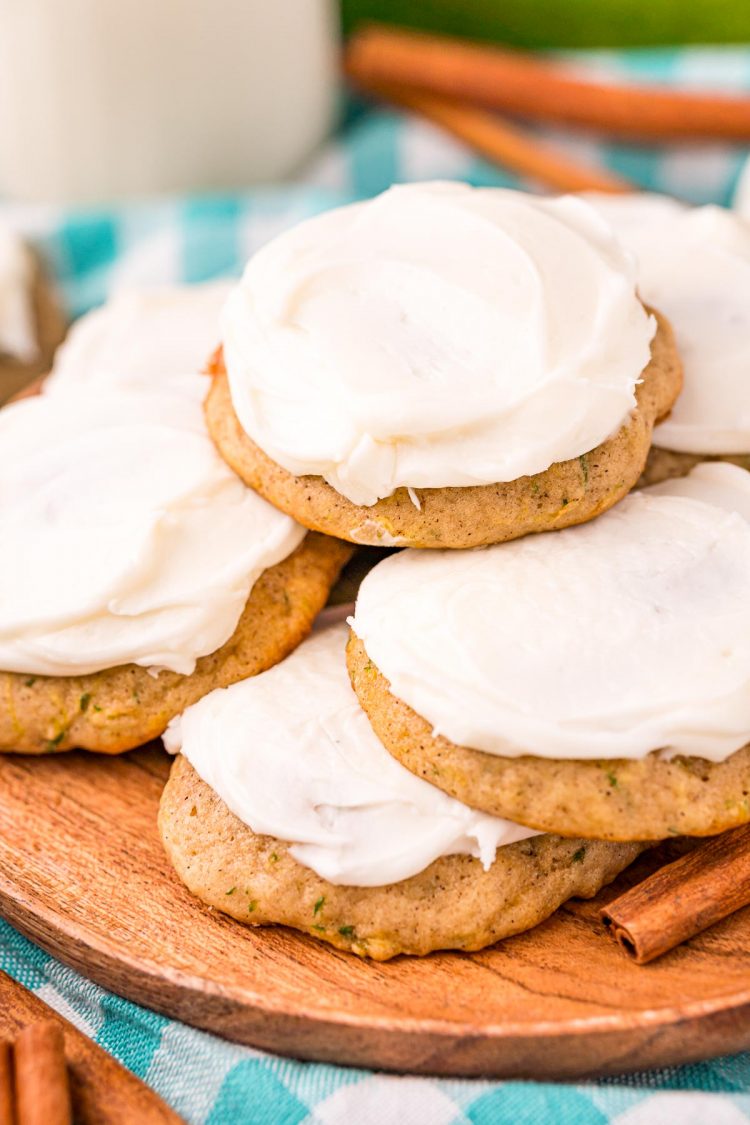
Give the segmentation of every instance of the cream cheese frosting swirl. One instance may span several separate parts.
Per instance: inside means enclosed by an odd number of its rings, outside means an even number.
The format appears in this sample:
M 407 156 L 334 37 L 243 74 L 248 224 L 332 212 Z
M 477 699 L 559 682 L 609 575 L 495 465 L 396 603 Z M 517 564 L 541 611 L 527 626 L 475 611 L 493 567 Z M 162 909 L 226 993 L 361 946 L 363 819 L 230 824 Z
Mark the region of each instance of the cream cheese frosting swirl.
M 593 208 L 576 198 L 542 199 L 519 192 L 445 183 L 396 186 L 373 200 L 314 217 L 271 242 L 252 258 L 223 313 L 222 339 L 233 405 L 244 431 L 272 458 L 291 473 L 319 475 L 354 504 L 371 505 L 399 488 L 466 486 L 506 482 L 583 454 L 616 432 L 635 405 L 634 388 L 647 364 L 654 325 L 636 298 L 633 263 Z
M 684 388 L 669 417 L 655 428 L 653 441 L 656 446 L 678 452 L 710 454 L 750 454 L 750 223 L 733 212 L 714 206 L 690 208 L 666 197 L 637 194 L 620 196 L 588 196 L 638 261 L 638 283 L 643 299 L 661 309 L 672 323 L 684 368 Z
M 114 295 L 110 301 L 76 321 L 56 355 L 52 372 L 45 382 L 45 393 L 57 392 L 73 385 L 87 385 L 97 390 L 105 386 L 131 386 L 145 391 L 159 387 L 163 380 L 201 371 L 218 341 L 221 310 L 232 287 L 230 282 L 216 281 L 198 285 L 180 285 L 124 290 Z
M 656 750 L 667 756 L 686 754 L 720 762 L 750 741 L 750 473 L 727 463 L 698 465 L 689 476 L 628 495 L 619 505 L 590 523 L 489 548 L 463 552 L 406 551 L 382 561 L 363 579 L 351 625 L 394 693 L 454 743 L 506 757 L 528 754 L 553 759 L 639 759 Z
M 349 684 L 344 656 L 347 631 L 343 624 L 324 625 L 283 662 L 257 676 L 225 689 L 216 689 L 171 722 L 163 738 L 169 751 L 182 752 L 202 779 L 252 831 L 291 843 L 292 857 L 334 885 L 377 886 L 395 883 L 419 873 L 441 855 L 468 854 L 480 859 L 486 869 L 492 864 L 497 848 L 537 834 L 530 829 L 472 810 L 410 773 L 390 756 L 373 732 Z
M 84 674 L 127 663 L 191 674 L 198 658 L 216 650 L 233 634 L 252 587 L 262 571 L 287 557 L 304 538 L 305 530 L 244 486 L 218 456 L 205 430 L 202 413 L 206 379 L 199 375 L 174 377 L 147 394 L 103 386 L 94 395 L 86 385 L 27 399 L 0 410 L 0 668 L 6 671 L 55 676 Z

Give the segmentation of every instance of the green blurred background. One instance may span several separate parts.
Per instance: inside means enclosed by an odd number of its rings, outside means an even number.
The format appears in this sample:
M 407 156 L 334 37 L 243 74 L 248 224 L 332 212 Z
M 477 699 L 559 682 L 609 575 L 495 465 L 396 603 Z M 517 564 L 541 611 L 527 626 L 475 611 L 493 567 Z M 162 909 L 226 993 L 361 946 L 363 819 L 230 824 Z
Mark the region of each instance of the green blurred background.
M 750 42 L 750 0 L 342 0 L 344 30 L 348 32 L 361 21 L 374 20 L 479 39 L 499 41 L 526 47 L 559 47 L 564 48 L 642 46 L 678 44 Z

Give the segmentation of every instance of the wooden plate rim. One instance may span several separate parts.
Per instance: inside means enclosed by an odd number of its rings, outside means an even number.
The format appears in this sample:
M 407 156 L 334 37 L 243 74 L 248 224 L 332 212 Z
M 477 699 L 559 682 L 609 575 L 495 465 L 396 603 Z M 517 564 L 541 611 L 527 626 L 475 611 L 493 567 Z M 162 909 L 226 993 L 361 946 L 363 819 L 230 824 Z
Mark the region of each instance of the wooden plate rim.
M 740 993 L 732 993 L 712 999 L 689 1002 L 680 1007 L 649 1008 L 597 1016 L 580 1016 L 567 1020 L 552 1020 L 533 1023 L 484 1023 L 477 1025 L 447 1019 L 398 1016 L 363 1015 L 341 1011 L 335 1014 L 301 1004 L 296 1007 L 294 1017 L 328 1027 L 339 1027 L 366 1031 L 376 1027 L 392 1032 L 395 1021 L 404 1035 L 415 1030 L 448 1040 L 468 1035 L 489 1041 L 527 1040 L 541 1036 L 558 1039 L 561 1035 L 582 1036 L 592 1033 L 610 1035 L 649 1028 L 656 1029 L 703 1021 L 727 1013 L 750 1015 L 750 988 Z M 252 1008 L 260 1014 L 289 1014 L 287 1004 L 281 999 L 274 1003 L 272 995 L 265 996 L 252 989 L 244 989 L 145 958 L 136 960 L 118 947 L 91 934 L 86 945 L 119 973 L 124 969 L 134 975 L 158 983 L 167 978 L 171 986 L 202 996 L 210 994 L 213 998 Z M 77 940 L 76 934 L 58 922 L 54 911 L 44 906 L 21 905 L 0 884 L 0 902 L 3 917 L 51 954 L 78 968 L 78 959 L 66 958 L 57 951 L 56 935 Z M 28 919 L 44 924 L 44 932 L 40 934 Z M 290 931 L 296 938 L 304 940 L 304 936 Z M 95 982 L 100 974 L 89 976 Z

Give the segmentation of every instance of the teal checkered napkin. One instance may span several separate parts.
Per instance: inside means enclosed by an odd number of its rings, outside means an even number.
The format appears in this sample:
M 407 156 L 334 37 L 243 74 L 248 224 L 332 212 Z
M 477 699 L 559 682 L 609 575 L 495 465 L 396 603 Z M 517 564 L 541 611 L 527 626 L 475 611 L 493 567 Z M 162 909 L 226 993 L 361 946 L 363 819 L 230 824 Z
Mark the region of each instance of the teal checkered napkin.
M 0 967 L 32 990 L 154 1088 L 191 1125 L 423 1125 L 665 1125 L 743 1125 L 750 1120 L 750 1053 L 678 1069 L 672 1068 L 586 1086 L 395 1077 L 360 1070 L 287 1060 L 221 1041 L 111 995 L 54 960 L 0 920 Z
M 583 1086 L 420 1079 L 285 1060 L 229 1044 L 114 997 L 69 970 L 0 921 L 0 967 L 33 990 L 158 1091 L 189 1122 L 198 1125 L 499 1125 L 668 1125 L 737 1125 L 750 1119 L 750 1054 Z M 220 197 L 160 200 L 85 211 L 5 205 L 0 213 L 32 240 L 46 259 L 72 316 L 85 312 L 123 285 L 197 281 L 238 273 L 251 253 L 276 233 L 319 210 L 381 191 L 395 181 L 461 177 L 475 184 L 514 185 L 518 181 L 489 166 L 426 123 L 384 111 L 353 113 L 347 128 L 316 161 L 303 181 L 286 187 Z M 723 145 L 684 146 L 662 149 L 617 145 L 545 131 L 545 135 L 571 153 L 601 163 L 649 189 L 676 194 L 696 202 L 729 203 L 746 153 Z M 750 92 L 750 48 L 680 50 L 566 55 L 575 64 L 601 75 Z

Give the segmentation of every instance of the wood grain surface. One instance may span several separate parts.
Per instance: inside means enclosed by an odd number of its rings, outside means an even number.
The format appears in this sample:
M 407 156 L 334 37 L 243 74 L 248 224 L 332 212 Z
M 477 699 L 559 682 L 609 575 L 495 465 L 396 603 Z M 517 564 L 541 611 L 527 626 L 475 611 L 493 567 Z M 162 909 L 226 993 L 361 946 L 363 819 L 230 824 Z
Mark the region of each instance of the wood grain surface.
M 648 855 L 591 902 L 571 902 L 544 925 L 475 955 L 441 954 L 372 965 L 281 928 L 251 930 L 204 907 L 187 893 L 167 864 L 156 830 L 157 803 L 170 763 L 162 751 L 154 746 L 112 759 L 73 753 L 45 758 L 0 757 L 0 913 L 54 955 L 116 993 L 230 1039 L 298 1057 L 420 1073 L 544 1078 L 607 1074 L 698 1059 L 750 1047 L 750 909 L 745 909 L 650 966 L 637 967 L 606 937 L 599 916 L 600 906 L 653 869 L 656 859 Z
M 62 1029 L 75 1125 L 181 1125 L 182 1119 L 142 1082 L 40 999 L 4 974 L 0 972 L 0 1041 L 14 1039 L 25 1029 L 38 1025 L 38 1021 L 54 1020 Z

